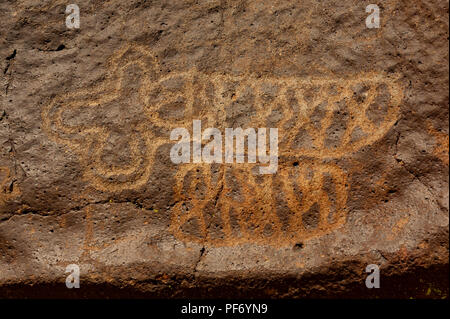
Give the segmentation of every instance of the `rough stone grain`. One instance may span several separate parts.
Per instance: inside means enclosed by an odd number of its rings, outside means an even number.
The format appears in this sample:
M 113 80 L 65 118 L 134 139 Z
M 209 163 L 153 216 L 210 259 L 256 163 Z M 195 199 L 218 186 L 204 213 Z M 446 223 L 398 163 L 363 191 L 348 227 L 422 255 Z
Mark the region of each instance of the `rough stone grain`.
M 448 0 L 379 0 L 381 28 L 366 29 L 366 6 L 374 0 L 286 1 L 177 0 L 73 1 L 80 7 L 81 28 L 69 30 L 65 25 L 67 1 L 2 0 L 0 10 L 0 297 L 353 297 L 448 298 L 449 163 L 448 112 Z M 191 131 L 194 119 L 201 119 L 203 128 L 275 128 L 279 130 L 278 171 L 272 175 L 257 175 L 258 164 L 173 164 L 170 159 L 170 130 L 181 126 Z M 79 264 L 81 271 L 81 289 L 65 288 L 66 265 Z M 368 263 L 380 265 L 381 289 L 367 289 L 364 285 Z

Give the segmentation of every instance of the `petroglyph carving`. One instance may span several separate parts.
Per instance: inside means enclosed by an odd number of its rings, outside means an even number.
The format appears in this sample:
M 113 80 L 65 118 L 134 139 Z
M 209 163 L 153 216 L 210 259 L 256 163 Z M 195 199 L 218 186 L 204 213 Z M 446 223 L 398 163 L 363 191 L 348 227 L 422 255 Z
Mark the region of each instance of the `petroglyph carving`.
M 154 58 L 140 48 L 132 48 L 126 47 L 111 58 L 109 62 L 110 69 L 104 81 L 91 87 L 61 96 L 56 97 L 50 104 L 43 109 L 42 115 L 44 128 L 56 142 L 66 145 L 79 156 L 85 177 L 96 188 L 113 192 L 125 189 L 133 189 L 141 187 L 149 179 L 154 151 L 164 140 L 154 136 L 148 126 L 148 122 L 142 119 L 143 100 L 145 100 L 144 91 L 154 76 L 148 67 L 155 64 Z M 117 154 L 110 150 L 119 137 L 128 150 L 128 154 Z M 126 113 L 127 115 L 118 120 L 119 113 Z M 108 160 L 108 156 L 116 159 L 116 162 Z M 99 114 L 100 109 L 104 110 L 104 114 Z M 136 77 L 130 81 L 129 75 Z
M 149 179 L 157 148 L 164 144 L 171 144 L 169 131 L 179 127 L 191 128 L 193 119 L 199 119 L 205 127 L 214 127 L 222 130 L 228 127 L 277 127 L 279 131 L 279 158 L 298 158 L 300 164 L 294 168 L 283 163 L 275 176 L 256 176 L 253 164 L 183 164 L 177 166 L 174 189 L 177 202 L 173 208 L 171 231 L 181 239 L 213 242 L 218 245 L 248 242 L 274 242 L 299 240 L 326 233 L 342 225 L 345 220 L 348 187 L 345 173 L 339 166 L 324 163 L 329 159 L 345 157 L 382 138 L 397 120 L 403 92 L 395 76 L 372 72 L 331 78 L 261 77 L 252 74 L 230 75 L 220 73 L 206 74 L 193 69 L 167 75 L 161 74 L 157 59 L 144 48 L 136 45 L 127 45 L 109 59 L 107 73 L 102 83 L 57 97 L 42 110 L 43 126 L 53 140 L 67 146 L 79 156 L 86 180 L 98 189 L 113 192 L 142 187 Z M 116 154 L 112 145 L 122 142 L 129 153 Z M 285 214 L 278 212 L 280 205 L 284 207 Z
M 282 168 L 279 173 L 273 176 L 261 176 L 248 164 L 241 168 L 226 166 L 219 170 L 207 164 L 197 165 L 189 164 L 179 170 L 176 188 L 176 196 L 181 200 L 174 206 L 171 227 L 171 231 L 183 240 L 213 243 L 217 245 L 227 245 L 251 242 L 278 244 L 288 241 L 293 242 L 324 234 L 342 225 L 345 221 L 347 194 L 347 180 L 345 174 L 338 166 L 310 162 L 301 166 Z M 278 206 L 286 205 L 284 215 L 278 211 Z

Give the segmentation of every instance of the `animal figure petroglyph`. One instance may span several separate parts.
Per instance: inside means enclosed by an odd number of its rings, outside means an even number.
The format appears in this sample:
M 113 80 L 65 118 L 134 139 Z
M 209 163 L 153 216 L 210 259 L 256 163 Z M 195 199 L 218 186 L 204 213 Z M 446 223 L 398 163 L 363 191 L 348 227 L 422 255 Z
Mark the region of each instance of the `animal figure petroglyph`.
M 338 78 L 310 78 L 257 76 L 252 74 L 234 75 L 218 73 L 206 74 L 195 69 L 171 74 L 161 74 L 157 59 L 145 48 L 130 43 L 118 51 L 108 61 L 109 68 L 104 80 L 87 88 L 56 97 L 42 111 L 43 127 L 54 141 L 65 145 L 78 155 L 86 180 L 97 189 L 110 192 L 142 188 L 149 180 L 156 151 L 160 146 L 171 143 L 168 132 L 178 127 L 190 128 L 193 119 L 200 119 L 205 126 L 223 129 L 227 127 L 275 127 L 279 128 L 279 158 L 298 159 L 298 166 L 282 164 L 275 176 L 257 176 L 254 165 L 187 163 L 177 167 L 174 190 L 177 200 L 172 210 L 171 231 L 180 239 L 213 242 L 218 245 L 228 245 L 250 241 L 276 243 L 304 239 L 329 232 L 345 223 L 348 186 L 345 171 L 328 160 L 345 157 L 382 138 L 397 120 L 403 92 L 395 76 L 372 72 L 349 75 Z M 112 145 L 121 142 L 127 154 L 111 154 Z M 281 204 L 285 209 L 284 215 L 278 211 Z M 115 163 L 111 158 L 115 156 L 119 158 Z
M 253 242 L 278 244 L 288 241 L 298 241 L 325 233 L 343 224 L 345 220 L 345 207 L 347 199 L 347 179 L 345 173 L 335 165 L 308 162 L 297 168 L 285 168 L 273 176 L 263 176 L 255 174 L 249 165 L 243 168 L 239 167 L 227 166 L 214 177 L 214 167 L 205 164 L 182 167 L 177 174 L 176 197 L 180 199 L 175 205 L 171 228 L 172 232 L 187 240 L 205 241 L 219 245 Z M 277 208 L 285 204 L 289 221 L 285 223 Z M 209 231 L 212 226 L 215 231 Z

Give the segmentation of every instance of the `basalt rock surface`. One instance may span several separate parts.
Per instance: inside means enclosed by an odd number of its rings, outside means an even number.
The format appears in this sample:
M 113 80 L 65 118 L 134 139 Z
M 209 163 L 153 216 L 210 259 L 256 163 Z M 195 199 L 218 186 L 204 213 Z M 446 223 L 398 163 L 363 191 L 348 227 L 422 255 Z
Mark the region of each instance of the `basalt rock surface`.
M 286 1 L 207 0 L 203 1 L 101 1 L 73 0 L 80 10 L 80 28 L 70 30 L 66 24 L 66 1 L 4 0 L 0 7 L 0 297 L 244 297 L 248 298 L 347 297 L 448 298 L 449 163 L 448 110 L 448 0 L 379 1 L 380 28 L 368 28 L 366 6 L 374 0 Z M 258 158 L 257 163 L 173 163 L 170 156 L 172 130 L 184 127 L 192 135 L 193 120 L 201 120 L 202 129 L 215 128 L 224 135 L 226 128 L 278 128 L 277 168 L 275 174 L 259 174 L 259 168 L 269 165 Z M 380 289 L 366 289 L 366 267 L 369 263 L 380 266 Z M 80 289 L 66 289 L 66 267 L 72 263 L 80 267 Z

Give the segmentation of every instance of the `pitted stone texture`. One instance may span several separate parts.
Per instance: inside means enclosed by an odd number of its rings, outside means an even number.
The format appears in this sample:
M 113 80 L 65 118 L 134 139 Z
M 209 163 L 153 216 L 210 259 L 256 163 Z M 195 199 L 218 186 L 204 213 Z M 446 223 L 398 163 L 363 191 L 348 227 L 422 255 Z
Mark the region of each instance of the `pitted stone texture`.
M 365 7 L 372 1 L 108 1 L 80 1 L 81 28 L 73 31 L 65 27 L 65 1 L 3 1 L 0 5 L 0 67 L 0 297 L 45 297 L 44 290 L 52 297 L 123 297 L 309 297 L 448 297 L 448 2 L 433 0 L 380 2 L 381 27 L 367 30 Z M 276 127 L 279 131 L 278 171 L 272 175 L 258 175 L 258 164 L 173 164 L 170 159 L 171 129 L 184 126 L 192 134 L 192 120 L 202 119 L 202 128 L 247 128 Z M 383 289 L 367 289 L 364 284 L 367 264 L 380 264 Z M 65 288 L 66 265 L 79 264 L 82 288 L 75 291 Z

